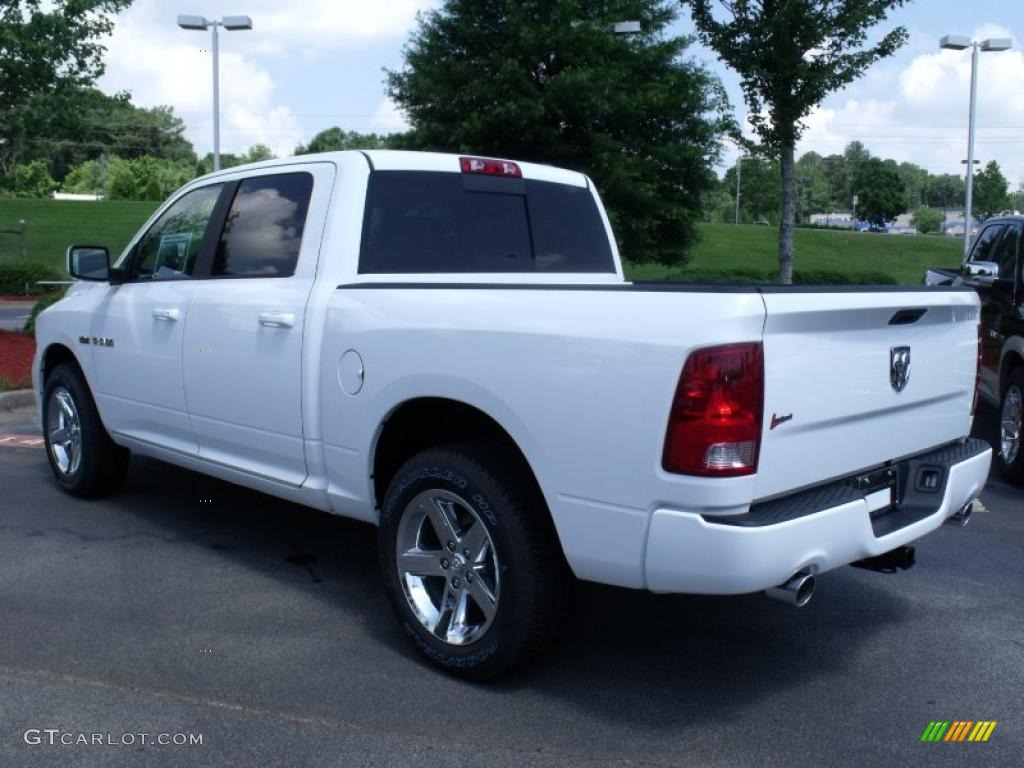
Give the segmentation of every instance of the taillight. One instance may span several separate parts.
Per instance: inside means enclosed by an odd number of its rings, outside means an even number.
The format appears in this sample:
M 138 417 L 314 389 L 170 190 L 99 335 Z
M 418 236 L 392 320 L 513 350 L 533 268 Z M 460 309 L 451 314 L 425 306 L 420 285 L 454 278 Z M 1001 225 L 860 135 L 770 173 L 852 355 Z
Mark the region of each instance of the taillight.
M 982 365 L 982 355 L 983 333 L 981 322 L 978 323 L 978 343 L 977 350 L 976 373 L 973 398 L 972 402 L 971 415 L 973 419 L 979 399 L 980 389 L 980 377 Z
M 517 178 L 522 178 L 521 168 L 514 162 L 492 159 L 472 157 L 459 157 L 460 166 L 463 173 L 470 173 L 492 175 Z
M 662 466 L 668 472 L 706 476 L 738 476 L 756 473 L 762 425 L 764 378 L 763 349 L 760 341 L 706 348 L 695 351 L 687 359 L 680 377 L 670 415 L 664 448 Z

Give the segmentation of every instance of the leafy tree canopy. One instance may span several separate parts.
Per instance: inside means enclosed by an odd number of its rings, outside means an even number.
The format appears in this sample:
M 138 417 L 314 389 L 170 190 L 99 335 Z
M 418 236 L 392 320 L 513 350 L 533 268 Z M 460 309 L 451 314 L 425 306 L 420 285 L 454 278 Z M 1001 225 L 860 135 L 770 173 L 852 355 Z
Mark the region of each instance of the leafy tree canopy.
M 57 188 L 57 184 L 49 174 L 45 161 L 38 160 L 15 168 L 12 180 L 12 187 L 15 194 L 24 197 L 48 197 Z
M 105 50 L 100 40 L 112 31 L 114 14 L 130 5 L 131 0 L 1 0 L 0 5 L 0 112 L 5 111 L 34 95 L 60 87 L 91 85 L 103 72 L 102 54 Z
M 381 149 L 389 146 L 389 137 L 374 133 L 364 134 L 353 131 L 346 131 L 339 127 L 335 126 L 322 131 L 315 136 L 308 145 L 298 145 L 293 152 L 297 155 L 331 151 L 338 151 L 354 149 Z
M 174 160 L 195 160 L 194 148 L 184 135 L 185 125 L 170 107 L 139 108 L 132 104 L 129 94 L 123 92 L 110 96 L 92 88 L 64 87 L 33 96 L 6 113 L 7 143 L 0 148 L 0 156 L 7 166 L 42 158 L 48 163 L 50 171 L 57 179 L 63 178 L 69 168 L 89 159 L 95 159 L 104 154 L 130 158 L 149 156 Z
M 740 173 L 741 190 L 740 194 L 741 220 L 748 223 L 768 222 L 778 224 L 780 206 L 780 186 L 778 182 L 778 162 L 755 156 L 743 157 Z M 735 165 L 726 170 L 724 176 L 725 187 L 735 195 L 736 183 L 736 169 Z
M 574 168 L 590 175 L 600 189 L 626 259 L 681 263 L 695 238 L 702 194 L 714 185 L 712 166 L 718 156 L 721 133 L 732 125 L 723 88 L 706 69 L 685 57 L 691 40 L 666 33 L 678 13 L 662 0 L 549 0 L 543 3 L 508 0 L 446 0 L 439 9 L 425 13 L 404 50 L 405 67 L 387 73 L 388 93 L 410 118 L 414 130 L 401 140 L 405 146 L 513 158 Z M 615 34 L 612 25 L 625 19 L 640 20 L 640 34 Z
M 860 219 L 878 225 L 883 225 L 906 211 L 905 198 L 905 187 L 894 161 L 882 161 L 878 158 L 870 158 L 860 163 L 855 182 L 856 193 L 859 198 L 857 212 Z
M 1009 207 L 1009 182 L 1002 173 L 998 163 L 994 160 L 988 162 L 983 169 L 975 173 L 973 184 L 973 214 L 982 219 L 987 218 Z

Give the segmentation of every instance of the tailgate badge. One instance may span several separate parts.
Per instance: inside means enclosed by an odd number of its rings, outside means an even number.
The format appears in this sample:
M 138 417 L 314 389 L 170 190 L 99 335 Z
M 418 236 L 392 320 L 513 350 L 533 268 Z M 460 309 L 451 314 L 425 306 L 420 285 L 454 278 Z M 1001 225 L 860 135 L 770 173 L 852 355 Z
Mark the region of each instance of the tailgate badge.
M 893 389 L 897 392 L 903 391 L 909 382 L 910 370 L 910 346 L 897 346 L 890 349 L 890 382 Z
M 794 415 L 790 414 L 778 415 L 773 413 L 770 424 L 770 430 L 773 430 L 781 424 L 786 422 L 792 419 Z

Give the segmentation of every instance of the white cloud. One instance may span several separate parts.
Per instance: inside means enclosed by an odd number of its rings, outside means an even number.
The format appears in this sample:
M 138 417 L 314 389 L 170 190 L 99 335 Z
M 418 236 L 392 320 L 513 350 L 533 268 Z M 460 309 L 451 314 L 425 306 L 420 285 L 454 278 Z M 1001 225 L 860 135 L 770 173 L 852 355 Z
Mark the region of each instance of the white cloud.
M 362 48 L 380 41 L 397 45 L 410 33 L 417 12 L 435 3 L 425 0 L 392 0 L 370 3 L 359 0 L 306 0 L 292 5 L 274 0 L 246 0 L 242 9 L 254 18 L 252 32 L 221 32 L 220 70 L 221 144 L 222 152 L 241 152 L 256 143 L 265 143 L 278 155 L 289 155 L 297 143 L 309 138 L 287 101 L 290 83 L 276 83 L 273 73 L 296 58 L 310 64 L 309 76 L 330 88 L 330 75 L 316 69 L 315 58 L 341 48 Z M 177 12 L 202 12 L 208 19 L 239 12 L 236 3 L 204 0 L 195 4 L 157 0 L 134 5 L 118 16 L 114 32 L 107 44 L 106 73 L 98 83 L 105 92 L 128 90 L 137 106 L 170 105 L 187 125 L 186 135 L 202 155 L 212 147 L 212 68 L 209 33 L 180 30 L 175 23 Z M 373 128 L 380 131 L 402 130 L 406 121 L 387 99 L 379 105 L 371 119 Z
M 391 99 L 384 99 L 378 106 L 370 120 L 369 131 L 386 134 L 405 131 L 409 129 L 410 125 L 404 114 Z
M 300 13 L 297 6 L 268 1 L 255 3 L 266 8 L 260 14 L 260 28 L 287 44 L 302 46 L 334 46 L 388 38 L 403 39 L 413 25 L 417 12 L 436 5 L 429 0 L 385 0 L 381 2 L 368 2 L 364 0 L 303 0 Z
M 939 51 L 937 39 L 929 52 L 917 55 L 905 63 L 886 88 L 870 75 L 810 114 L 799 152 L 813 150 L 823 154 L 838 153 L 849 141 L 861 140 L 873 154 L 916 163 L 934 172 L 963 173 L 962 159 L 966 157 L 967 125 L 971 61 L 970 51 Z M 983 163 L 995 159 L 1014 186 L 1024 179 L 1024 144 L 1018 139 L 1024 128 L 1024 101 L 1018 95 L 1024 92 L 1024 56 L 1015 39 L 1013 51 L 980 54 L 979 61 L 975 157 Z M 975 30 L 973 38 L 1014 37 L 1010 29 L 987 23 Z M 870 92 L 871 98 L 859 97 Z

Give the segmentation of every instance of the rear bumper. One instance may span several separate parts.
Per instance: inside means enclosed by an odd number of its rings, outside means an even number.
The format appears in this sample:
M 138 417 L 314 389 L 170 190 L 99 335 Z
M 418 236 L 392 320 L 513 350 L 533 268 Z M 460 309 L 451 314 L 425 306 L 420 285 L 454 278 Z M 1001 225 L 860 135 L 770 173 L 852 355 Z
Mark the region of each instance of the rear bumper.
M 899 526 L 873 524 L 867 499 L 840 493 L 800 494 L 796 504 L 780 511 L 778 503 L 758 520 L 757 513 L 741 516 L 745 521 L 705 518 L 697 512 L 672 509 L 655 509 L 649 527 L 645 561 L 646 586 L 653 591 L 717 594 L 735 594 L 759 591 L 782 583 L 799 571 L 821 573 L 861 559 L 876 556 L 917 539 L 941 526 L 945 520 L 978 495 L 986 482 L 991 462 L 992 448 L 973 440 L 966 450 L 960 445 L 927 454 L 933 466 L 935 456 L 945 457 L 945 488 L 928 507 L 906 518 L 908 510 L 893 512 L 894 520 L 904 516 Z M 815 510 L 807 507 L 817 496 L 824 504 Z

